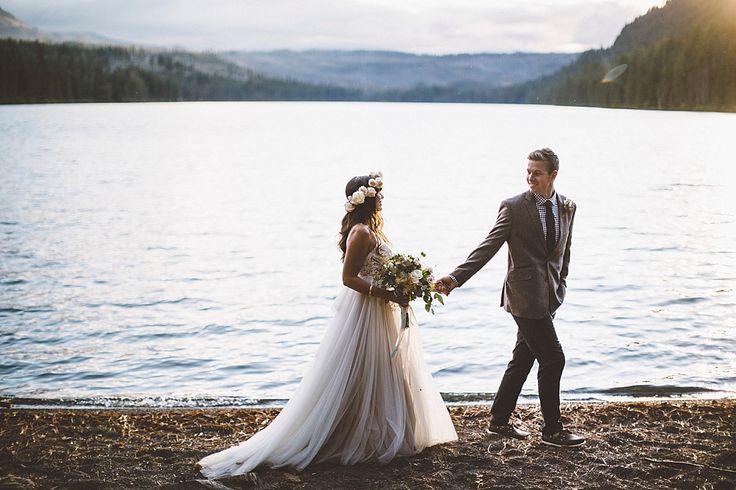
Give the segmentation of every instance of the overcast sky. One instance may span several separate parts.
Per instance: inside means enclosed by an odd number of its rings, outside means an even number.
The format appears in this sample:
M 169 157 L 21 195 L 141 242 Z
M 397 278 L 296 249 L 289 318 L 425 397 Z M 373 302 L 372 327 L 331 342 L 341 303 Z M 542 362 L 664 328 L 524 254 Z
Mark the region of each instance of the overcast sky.
M 50 31 L 86 31 L 139 44 L 222 50 L 317 49 L 378 49 L 433 54 L 472 52 L 571 52 L 610 46 L 624 25 L 654 6 L 662 6 L 663 0 L 198 0 L 0 0 L 0 6 L 28 24 Z

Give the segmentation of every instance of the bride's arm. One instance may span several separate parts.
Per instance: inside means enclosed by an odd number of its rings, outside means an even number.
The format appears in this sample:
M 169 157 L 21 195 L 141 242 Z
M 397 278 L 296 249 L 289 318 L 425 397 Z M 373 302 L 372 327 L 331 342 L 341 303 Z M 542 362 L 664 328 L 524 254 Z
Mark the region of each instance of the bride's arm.
M 368 255 L 376 246 L 376 239 L 366 226 L 356 224 L 350 232 L 346 245 L 346 250 L 342 274 L 343 284 L 348 287 L 360 293 L 372 296 L 399 303 L 405 303 L 404 299 L 399 297 L 394 291 L 390 291 L 376 286 L 371 287 L 371 283 L 368 281 L 359 277 L 358 275 Z

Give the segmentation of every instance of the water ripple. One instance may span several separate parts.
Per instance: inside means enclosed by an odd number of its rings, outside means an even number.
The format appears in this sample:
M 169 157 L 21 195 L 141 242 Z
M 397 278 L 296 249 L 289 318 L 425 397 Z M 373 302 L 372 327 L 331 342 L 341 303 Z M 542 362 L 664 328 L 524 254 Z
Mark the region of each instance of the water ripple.
M 687 297 L 683 298 L 680 298 L 663 301 L 664 302 L 654 303 L 654 306 L 659 306 L 684 305 L 693 304 L 708 300 L 710 298 L 700 297 Z
M 719 391 L 703 387 L 692 386 L 656 385 L 633 385 L 623 387 L 611 388 L 603 390 L 588 389 L 587 393 L 597 393 L 619 395 L 623 395 L 635 397 L 671 397 L 675 395 L 707 393 L 713 393 Z
M 18 308 L 0 308 L 0 313 L 21 313 L 26 311 L 26 310 Z
M 134 303 L 87 303 L 83 306 L 90 308 L 112 307 L 125 308 L 146 308 L 154 306 L 170 304 L 193 303 L 201 302 L 202 300 L 190 298 L 180 298 L 173 300 L 160 300 L 148 302 Z
M 4 280 L 0 281 L 0 286 L 6 286 L 23 284 L 27 283 L 27 281 L 23 279 L 7 279 L 9 280 Z

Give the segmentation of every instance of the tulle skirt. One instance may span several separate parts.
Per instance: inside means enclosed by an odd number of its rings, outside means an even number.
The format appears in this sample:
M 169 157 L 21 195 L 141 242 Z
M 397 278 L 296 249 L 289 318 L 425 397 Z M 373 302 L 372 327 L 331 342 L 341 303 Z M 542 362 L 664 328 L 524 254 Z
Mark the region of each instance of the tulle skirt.
M 413 455 L 434 444 L 457 440 L 457 436 L 440 394 L 433 388 L 431 376 L 423 360 L 418 327 L 407 329 L 393 358 L 391 352 L 400 331 L 400 309 L 394 304 L 344 288 L 336 300 L 336 310 L 314 359 L 293 396 L 277 417 L 265 428 L 241 444 L 203 458 L 199 463 L 202 474 L 210 479 L 247 473 L 263 463 L 272 467 L 291 466 L 301 470 L 311 463 L 331 461 L 347 465 L 368 461 L 387 462 L 398 455 Z

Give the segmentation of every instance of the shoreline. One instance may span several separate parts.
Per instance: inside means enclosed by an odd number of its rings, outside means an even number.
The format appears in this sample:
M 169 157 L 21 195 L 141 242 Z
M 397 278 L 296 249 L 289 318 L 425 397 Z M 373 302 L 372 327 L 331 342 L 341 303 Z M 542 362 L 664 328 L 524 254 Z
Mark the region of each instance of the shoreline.
M 520 405 L 515 412 L 516 423 L 533 433 L 527 440 L 519 441 L 485 433 L 490 405 L 456 405 L 448 407 L 459 436 L 459 441 L 425 449 L 420 455 L 396 459 L 388 464 L 368 463 L 351 466 L 328 464 L 313 465 L 304 470 L 259 468 L 251 474 L 217 481 L 229 488 L 539 488 L 559 487 L 600 488 L 702 487 L 723 489 L 736 487 L 736 398 L 645 401 L 564 403 L 561 410 L 566 427 L 585 434 L 589 442 L 580 449 L 558 449 L 540 444 L 541 415 L 537 404 Z M 281 408 L 51 408 L 16 408 L 0 408 L 0 488 L 103 488 L 207 488 L 206 481 L 194 471 L 194 465 L 201 457 L 245 440 L 275 417 Z
M 127 396 L 99 396 L 65 397 L 53 398 L 0 395 L 0 409 L 40 409 L 57 410 L 96 409 L 100 410 L 155 409 L 263 409 L 268 408 L 281 409 L 287 404 L 289 398 L 270 398 L 223 396 L 163 396 L 149 395 Z M 657 386 L 627 391 L 615 390 L 619 394 L 611 395 L 609 390 L 583 397 L 577 396 L 561 397 L 562 404 L 593 404 L 680 401 L 704 401 L 730 399 L 736 399 L 736 391 L 684 387 Z M 446 407 L 461 406 L 479 406 L 492 404 L 495 393 L 483 392 L 441 392 Z M 520 394 L 518 405 L 532 405 L 540 403 L 536 395 Z

